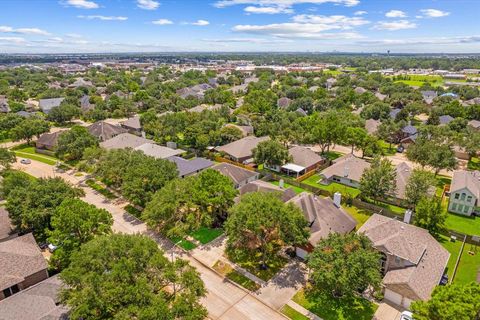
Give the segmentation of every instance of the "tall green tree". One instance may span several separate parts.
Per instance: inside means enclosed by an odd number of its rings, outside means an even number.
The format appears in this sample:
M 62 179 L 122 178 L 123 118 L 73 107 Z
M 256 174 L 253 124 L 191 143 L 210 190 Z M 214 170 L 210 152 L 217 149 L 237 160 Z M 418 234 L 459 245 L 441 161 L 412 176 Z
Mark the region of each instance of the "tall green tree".
M 58 246 L 50 260 L 50 265 L 57 269 L 64 269 L 69 265 L 71 254 L 79 249 L 81 245 L 93 239 L 94 237 L 111 233 L 111 228 L 113 220 L 109 212 L 104 209 L 100 209 L 79 199 L 67 198 L 54 210 L 51 219 L 51 229 L 47 233 L 49 242 Z
M 411 308 L 413 312 L 414 319 L 419 320 L 447 320 L 451 319 L 462 320 L 476 320 L 480 319 L 480 284 L 472 282 L 467 284 L 456 283 L 445 286 L 437 286 L 432 293 L 431 299 L 427 301 L 416 301 L 412 303 Z
M 85 149 L 94 147 L 98 146 L 98 139 L 89 133 L 88 129 L 82 126 L 73 126 L 70 130 L 64 132 L 58 137 L 58 141 L 57 148 L 55 153 L 57 157 L 66 160 L 78 160 L 82 158 Z
M 447 217 L 447 213 L 445 209 L 442 205 L 441 199 L 434 196 L 435 197 L 424 197 L 420 199 L 415 209 L 415 212 L 413 222 L 415 225 L 423 228 L 428 230 L 433 236 L 438 237 L 441 232 L 445 229 L 445 222 Z
M 272 193 L 267 193 L 255 192 L 243 195 L 239 203 L 233 206 L 229 212 L 229 215 L 225 224 L 225 229 L 228 236 L 227 245 L 232 256 L 234 256 L 238 253 L 244 253 L 248 254 L 261 253 L 261 266 L 265 267 L 272 256 L 276 254 L 283 246 L 304 244 L 308 240 L 309 232 L 307 226 L 307 222 L 301 210 L 293 204 L 284 204 L 276 194 Z
M 407 184 L 405 188 L 405 197 L 410 206 L 415 207 L 422 197 L 428 194 L 431 188 L 434 188 L 436 184 L 436 180 L 434 176 L 431 172 L 419 169 L 414 169 L 408 180 Z
M 42 134 L 49 131 L 49 126 L 48 122 L 42 119 L 34 118 L 28 118 L 19 123 L 19 124 L 10 130 L 10 134 L 11 138 L 15 141 L 24 140 L 29 144 L 34 137 L 38 137 Z
M 0 168 L 2 171 L 10 169 L 11 165 L 11 164 L 16 162 L 16 157 L 15 153 L 6 148 L 1 148 L 0 146 Z
M 375 157 L 369 169 L 365 169 L 360 180 L 360 189 L 363 196 L 371 198 L 375 201 L 379 198 L 394 194 L 396 189 L 396 170 L 391 161 L 386 158 Z
M 380 262 L 380 254 L 374 249 L 370 240 L 364 235 L 353 233 L 342 235 L 335 233 L 331 233 L 327 238 L 319 242 L 312 253 L 308 256 L 308 266 L 311 270 L 310 278 L 313 290 L 322 291 L 334 297 L 352 296 L 360 290 L 364 290 L 371 286 L 376 289 L 380 288 L 381 281 Z
M 264 164 L 269 167 L 272 168 L 283 165 L 291 159 L 287 149 L 284 145 L 277 141 L 273 140 L 267 140 L 259 143 L 256 148 L 253 149 L 253 154 L 255 163 L 260 164 Z
M 170 262 L 159 248 L 156 242 L 144 236 L 138 235 L 130 235 L 114 234 L 106 236 L 99 236 L 81 246 L 80 250 L 73 253 L 69 267 L 63 270 L 60 276 L 66 286 L 61 292 L 61 301 L 71 309 L 70 318 L 75 319 L 163 319 L 169 320 L 182 319 L 198 320 L 203 319 L 208 315 L 205 309 L 198 300 L 205 295 L 206 291 L 197 271 L 185 261 L 180 259 Z
M 69 122 L 80 115 L 82 113 L 81 112 L 80 108 L 74 105 L 66 103 L 62 103 L 60 106 L 52 108 L 49 112 L 47 119 L 54 122 L 61 124 L 63 124 Z

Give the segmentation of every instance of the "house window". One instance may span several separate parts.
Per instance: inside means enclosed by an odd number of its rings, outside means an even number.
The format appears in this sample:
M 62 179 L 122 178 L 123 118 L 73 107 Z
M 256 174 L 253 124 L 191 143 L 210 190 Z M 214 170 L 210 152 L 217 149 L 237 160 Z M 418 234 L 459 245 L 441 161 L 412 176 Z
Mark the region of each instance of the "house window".
M 465 206 L 463 211 L 464 213 L 468 213 L 469 209 L 469 206 Z
M 461 195 L 461 200 L 465 200 L 466 196 L 465 192 L 464 194 L 463 192 Z
M 467 202 L 471 202 L 472 198 L 472 196 L 467 196 Z
M 456 192 L 454 198 L 457 199 L 459 199 L 459 194 L 457 193 Z
M 451 207 L 451 208 L 454 212 L 457 208 L 457 204 L 455 203 L 453 203 Z

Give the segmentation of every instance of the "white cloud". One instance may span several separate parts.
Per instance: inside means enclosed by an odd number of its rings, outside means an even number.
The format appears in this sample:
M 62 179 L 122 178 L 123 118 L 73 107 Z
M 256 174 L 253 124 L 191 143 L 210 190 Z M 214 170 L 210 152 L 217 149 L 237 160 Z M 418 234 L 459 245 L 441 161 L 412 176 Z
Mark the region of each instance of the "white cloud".
M 245 12 L 253 14 L 279 14 L 281 13 L 285 14 L 289 14 L 294 12 L 293 9 L 280 6 L 258 6 L 260 7 L 254 6 L 248 6 L 244 8 Z
M 111 21 L 124 21 L 128 19 L 128 17 L 120 16 L 112 16 L 94 15 L 90 15 L 86 16 L 82 15 L 77 16 L 77 18 L 78 18 L 90 20 L 94 20 Z
M 20 37 L 0 37 L 0 42 L 7 42 L 21 44 L 19 43 L 24 43 L 27 41 L 24 38 Z
M 443 11 L 435 9 L 424 9 L 419 11 L 424 14 L 425 17 L 431 18 L 435 18 L 444 17 L 450 15 L 450 13 L 448 12 Z
M 361 10 L 359 11 L 354 12 L 354 15 L 359 16 L 368 14 L 368 12 L 366 11 Z
M 417 26 L 417 24 L 413 22 L 406 20 L 397 20 L 395 21 L 381 21 L 376 24 L 373 28 L 379 30 L 384 30 L 393 31 L 409 29 L 415 29 Z
M 197 20 L 196 22 L 189 23 L 192 25 L 201 26 L 206 26 L 210 24 L 210 22 L 209 21 L 200 19 L 201 20 Z
M 174 23 L 170 20 L 168 19 L 160 19 L 152 21 L 152 24 L 159 25 L 170 25 Z
M 137 0 L 137 6 L 142 9 L 149 10 L 155 10 L 159 7 L 160 3 L 158 1 L 150 0 Z
M 299 15 L 293 17 L 293 21 L 299 23 L 308 23 L 315 24 L 328 25 L 332 27 L 332 29 L 351 29 L 352 27 L 361 26 L 371 22 L 360 17 L 349 17 L 341 15 L 324 16 L 322 15 L 307 15 L 303 14 Z
M 51 34 L 46 31 L 38 28 L 16 28 L 16 29 L 9 26 L 0 26 L 0 33 L 12 33 L 23 34 L 42 35 L 49 35 Z
M 385 15 L 386 17 L 391 18 L 403 18 L 407 17 L 406 13 L 400 10 L 389 10 Z
M 74 7 L 82 9 L 94 9 L 99 8 L 99 5 L 96 3 L 92 1 L 84 0 L 67 0 L 65 3 L 65 5 Z
M 64 35 L 66 36 L 66 37 L 78 39 L 81 38 L 83 38 L 83 36 L 79 34 L 73 33 L 69 33 Z
M 274 44 L 285 43 L 289 43 L 293 42 L 291 40 L 281 39 L 274 39 L 252 38 L 227 38 L 225 39 L 203 39 L 201 40 L 205 42 L 222 43 L 243 43 L 264 44 Z

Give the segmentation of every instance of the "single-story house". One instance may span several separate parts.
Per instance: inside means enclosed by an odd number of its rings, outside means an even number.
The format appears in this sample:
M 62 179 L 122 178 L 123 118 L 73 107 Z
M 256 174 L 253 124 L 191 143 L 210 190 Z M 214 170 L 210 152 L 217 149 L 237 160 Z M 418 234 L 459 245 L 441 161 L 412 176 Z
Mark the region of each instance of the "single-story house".
M 469 161 L 471 159 L 471 155 L 467 152 L 466 148 L 458 145 L 456 145 L 452 147 L 452 149 L 454 152 L 455 156 L 457 159 Z
M 159 159 L 165 159 L 174 156 L 180 155 L 184 153 L 185 153 L 185 151 L 181 149 L 174 149 L 167 147 L 151 143 L 146 143 L 144 144 L 139 146 L 135 148 L 135 150 L 139 150 L 141 151 L 146 155 Z
M 3 95 L 0 95 L 0 113 L 6 113 L 10 112 L 10 109 L 7 98 Z
M 480 130 L 480 121 L 476 120 L 471 120 L 468 122 L 468 126 L 472 127 L 473 129 Z
M 40 136 L 36 142 L 36 149 L 39 150 L 45 150 L 54 151 L 56 148 L 58 144 L 58 139 L 61 134 L 68 130 L 62 130 L 57 132 L 49 133 L 45 133 Z
M 291 162 L 286 164 L 281 167 L 281 171 L 289 174 L 293 173 L 294 175 L 299 176 L 309 172 L 316 169 L 321 165 L 325 163 L 325 158 L 319 155 L 310 149 L 302 146 L 294 146 L 288 150 L 290 157 L 293 158 Z
M 418 300 L 429 300 L 433 290 L 440 282 L 443 276 L 451 254 L 426 231 L 428 230 L 374 213 L 357 232 L 366 236 L 372 241 L 373 247 L 381 253 L 381 262 L 383 276 L 384 299 L 394 304 L 406 308 L 410 307 L 411 302 Z
M 405 195 L 406 187 L 407 185 L 413 170 L 412 169 L 407 163 L 404 162 L 400 162 L 396 167 L 396 188 L 394 197 L 401 200 L 405 199 Z
M 66 98 L 51 98 L 49 99 L 40 99 L 39 102 L 39 108 L 46 114 L 48 114 L 51 110 L 52 109 L 59 106 L 63 101 Z
M 211 168 L 218 171 L 229 178 L 233 181 L 235 188 L 240 188 L 249 183 L 259 179 L 260 174 L 257 172 L 249 170 L 227 163 L 219 163 Z
M 239 129 L 242 133 L 243 137 L 250 136 L 248 135 L 253 135 L 254 131 L 254 130 L 253 126 L 247 125 L 246 125 L 227 124 L 226 123 L 225 127 L 233 127 Z
M 310 232 L 310 236 L 306 245 L 296 247 L 296 255 L 304 259 L 307 257 L 308 253 L 312 252 L 315 246 L 323 239 L 327 238 L 329 234 L 335 232 L 335 233 L 346 234 L 351 232 L 356 229 L 357 221 L 341 208 L 340 202 L 340 198 L 337 198 L 338 203 L 336 203 L 330 198 L 325 198 L 319 197 L 310 193 L 302 192 L 287 202 L 292 203 L 300 208 L 309 224 Z
M 329 184 L 335 182 L 356 188 L 360 187 L 360 180 L 363 173 L 365 169 L 369 168 L 371 164 L 363 159 L 357 157 L 352 154 L 348 154 L 334 160 L 332 165 L 322 171 L 320 175 L 323 179 L 319 183 L 325 184 Z
M 65 320 L 69 319 L 68 314 L 69 308 L 60 303 L 59 293 L 63 285 L 58 275 L 55 275 L 40 282 L 4 300 L 0 301 L 0 318 L 3 320 Z
M 446 125 L 450 123 L 450 122 L 454 120 L 454 118 L 452 116 L 448 115 L 443 115 L 439 117 L 439 121 L 440 125 Z
M 88 131 L 94 136 L 98 138 L 100 142 L 102 142 L 110 139 L 120 134 L 128 132 L 127 131 L 127 130 L 120 126 L 111 124 L 107 122 L 103 121 L 98 121 L 93 124 L 87 127 Z
M 100 147 L 107 149 L 121 149 L 130 148 L 134 149 L 144 144 L 149 143 L 154 143 L 154 141 L 144 138 L 128 133 L 122 133 L 100 143 Z
M 239 192 L 240 196 L 244 195 L 244 194 L 252 192 L 275 192 L 279 194 L 283 202 L 286 202 L 296 196 L 295 191 L 291 188 L 284 188 L 262 180 L 255 180 L 248 183 L 239 188 Z
M 480 213 L 480 171 L 474 171 L 458 170 L 453 173 L 452 182 L 450 188 L 450 194 L 448 208 L 448 212 L 470 216 L 474 213 Z
M 401 109 L 397 108 L 393 109 L 392 109 L 389 114 L 389 115 L 391 119 L 396 119 L 396 118 L 398 114 L 399 112 L 400 114 Z
M 93 85 L 91 81 L 85 80 L 83 78 L 79 77 L 73 83 L 69 85 L 70 88 L 87 87 L 93 87 Z
M 202 104 L 186 110 L 187 112 L 191 112 L 200 113 L 204 111 L 216 111 L 221 109 L 223 105 L 221 104 L 207 105 L 209 104 Z
M 227 157 L 234 161 L 244 163 L 250 162 L 253 156 L 253 149 L 256 148 L 259 143 L 271 139 L 267 136 L 261 137 L 248 136 L 243 138 L 220 147 L 215 148 L 217 151 L 225 153 Z
M 141 135 L 142 129 L 139 116 L 134 116 L 121 123 L 121 126 L 130 132 L 130 133 L 138 135 Z
M 214 165 L 214 162 L 204 158 L 196 158 L 189 160 L 176 156 L 172 156 L 166 159 L 173 162 L 177 165 L 178 172 L 180 179 L 200 172 L 201 171 L 211 167 Z
M 356 87 L 354 90 L 354 92 L 358 94 L 362 94 L 368 91 L 364 88 L 362 87 Z
M 41 252 L 32 234 L 30 233 L 6 241 L 0 242 L 0 300 L 10 296 L 39 282 L 49 277 L 47 272 L 48 264 Z M 0 319 L 2 314 L 0 312 Z

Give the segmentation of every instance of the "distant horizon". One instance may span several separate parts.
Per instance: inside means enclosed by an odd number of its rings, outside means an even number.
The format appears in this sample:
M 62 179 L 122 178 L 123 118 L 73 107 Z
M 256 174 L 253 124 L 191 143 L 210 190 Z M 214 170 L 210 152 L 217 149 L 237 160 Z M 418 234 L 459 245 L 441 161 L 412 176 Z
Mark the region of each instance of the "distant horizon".
M 398 54 L 428 53 L 435 54 L 480 54 L 480 36 L 478 16 L 480 1 L 458 0 L 419 0 L 415 1 L 353 0 L 124 0 L 54 0 L 45 1 L 2 0 L 2 9 L 0 13 L 0 53 L 21 54 L 116 53 L 199 52 L 316 52 L 380 53 L 389 50 Z

